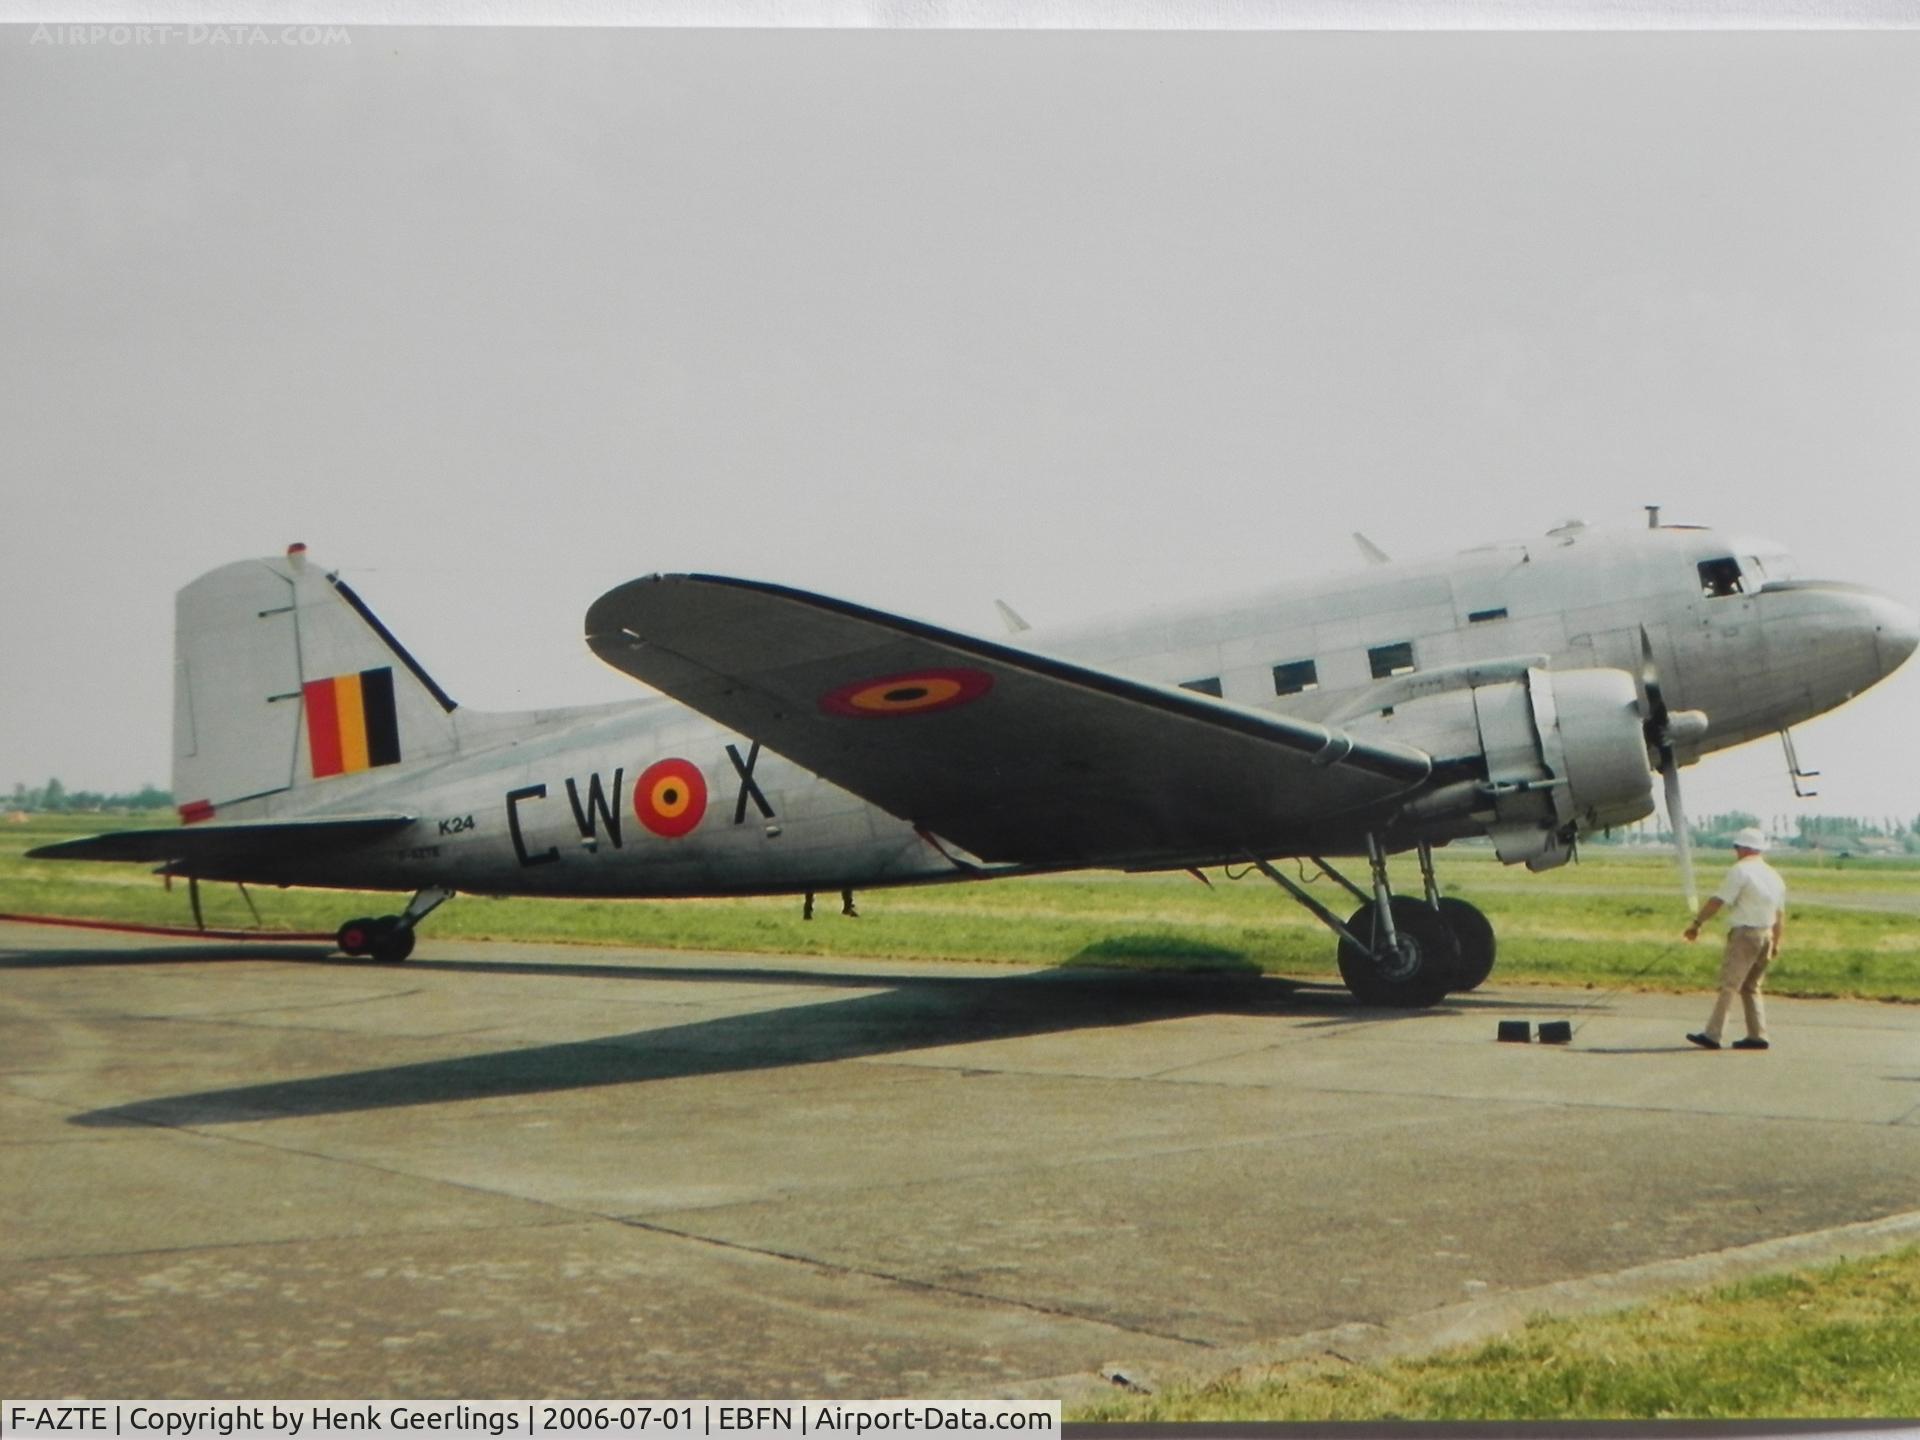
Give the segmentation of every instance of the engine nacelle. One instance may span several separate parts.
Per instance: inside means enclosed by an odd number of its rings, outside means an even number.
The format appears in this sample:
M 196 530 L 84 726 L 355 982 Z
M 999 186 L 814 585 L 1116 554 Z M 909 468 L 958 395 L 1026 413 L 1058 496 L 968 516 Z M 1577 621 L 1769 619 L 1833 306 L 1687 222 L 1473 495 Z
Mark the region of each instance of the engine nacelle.
M 1552 672 L 1530 668 L 1522 680 L 1476 688 L 1472 694 L 1489 779 L 1472 817 L 1483 822 L 1501 860 L 1539 870 L 1566 863 L 1576 832 L 1635 822 L 1652 812 L 1654 787 L 1637 693 L 1631 677 L 1618 669 L 1595 669 Z
M 1393 738 L 1425 747 L 1441 761 L 1483 758 L 1487 778 L 1453 783 L 1415 798 L 1400 813 L 1403 823 L 1461 832 L 1476 828 L 1491 837 L 1501 860 L 1539 870 L 1565 863 L 1578 832 L 1631 823 L 1652 813 L 1654 789 L 1639 700 L 1632 677 L 1616 668 L 1557 671 L 1516 666 L 1507 678 L 1420 698 L 1397 707 L 1397 718 L 1355 724 L 1356 732 L 1391 724 Z

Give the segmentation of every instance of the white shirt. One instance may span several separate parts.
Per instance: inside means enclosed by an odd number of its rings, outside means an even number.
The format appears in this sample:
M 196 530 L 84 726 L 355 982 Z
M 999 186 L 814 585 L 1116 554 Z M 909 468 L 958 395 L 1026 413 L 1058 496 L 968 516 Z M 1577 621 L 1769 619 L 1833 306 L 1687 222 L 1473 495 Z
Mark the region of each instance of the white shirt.
M 1715 896 L 1728 911 L 1729 926 L 1771 929 L 1784 908 L 1786 889 L 1783 879 L 1758 855 L 1749 855 L 1740 859 L 1730 870 Z

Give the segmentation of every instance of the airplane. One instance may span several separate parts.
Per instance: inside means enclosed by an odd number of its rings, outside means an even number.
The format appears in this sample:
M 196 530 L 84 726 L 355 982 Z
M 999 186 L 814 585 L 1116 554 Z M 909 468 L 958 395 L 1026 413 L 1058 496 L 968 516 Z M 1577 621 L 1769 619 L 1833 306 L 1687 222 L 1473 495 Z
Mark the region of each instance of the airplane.
M 1920 643 L 1914 609 L 1860 585 L 1803 577 L 1785 546 L 1706 528 L 1664 524 L 1650 506 L 1647 526 L 1608 531 L 1570 522 L 1539 537 L 1420 562 L 1395 562 L 1357 535 L 1370 565 L 1346 578 L 1281 584 L 1237 601 L 1046 630 L 1002 607 L 1010 638 L 985 639 L 776 583 L 701 574 L 652 574 L 611 589 L 588 608 L 584 638 L 596 657 L 661 693 L 629 702 L 522 713 L 477 713 L 456 704 L 341 576 L 310 561 L 304 547 L 211 570 L 177 594 L 173 784 L 182 825 L 44 845 L 33 857 L 148 862 L 187 879 L 414 892 L 398 914 L 347 919 L 334 938 L 346 955 L 404 961 L 423 917 L 456 893 L 599 897 L 792 895 L 1076 870 L 1171 871 L 1253 865 L 1333 931 L 1341 979 L 1362 1005 L 1420 1008 L 1483 983 L 1495 964 L 1496 934 L 1481 910 L 1439 889 L 1432 852 L 1455 840 L 1486 839 L 1502 861 L 1542 871 L 1568 862 L 1580 836 L 1650 816 L 1658 777 L 1694 904 L 1680 771 L 1707 753 L 1780 733 L 1840 705 L 1896 670 Z M 1354 910 L 1337 914 L 1274 862 L 1309 859 L 1353 897 Z M 1415 853 L 1421 893 L 1395 894 L 1388 857 Z M 1327 857 L 1363 859 L 1367 884 L 1348 878 Z

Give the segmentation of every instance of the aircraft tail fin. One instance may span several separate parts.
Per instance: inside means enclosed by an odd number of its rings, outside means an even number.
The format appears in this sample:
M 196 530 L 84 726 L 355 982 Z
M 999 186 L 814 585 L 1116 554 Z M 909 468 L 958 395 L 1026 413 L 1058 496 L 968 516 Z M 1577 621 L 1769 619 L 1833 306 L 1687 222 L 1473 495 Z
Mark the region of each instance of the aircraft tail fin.
M 223 808 L 315 787 L 328 787 L 327 799 L 348 797 L 354 777 L 378 777 L 384 767 L 452 754 L 459 748 L 453 702 L 347 584 L 306 559 L 305 546 L 294 546 L 285 557 L 236 562 L 205 574 L 178 593 L 176 607 L 173 789 L 183 820 L 206 820 Z

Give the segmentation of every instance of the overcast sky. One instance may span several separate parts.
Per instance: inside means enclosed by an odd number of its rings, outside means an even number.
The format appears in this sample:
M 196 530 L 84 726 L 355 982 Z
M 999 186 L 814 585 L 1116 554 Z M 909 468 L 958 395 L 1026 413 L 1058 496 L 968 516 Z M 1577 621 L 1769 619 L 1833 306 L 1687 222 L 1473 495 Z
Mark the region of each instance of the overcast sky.
M 779 580 L 994 634 L 998 596 L 1039 624 L 1355 567 L 1351 529 L 1404 557 L 1541 532 L 1568 518 L 1634 527 L 1642 509 L 1789 539 L 1807 569 L 1920 601 L 1920 37 L 1905 35 L 1126 34 L 394 30 L 355 25 L 336 45 L 41 44 L 30 26 L 0 31 L 0 790 L 57 776 L 72 789 L 167 783 L 173 591 L 209 567 L 301 540 L 347 576 L 458 700 L 482 708 L 597 701 L 635 693 L 581 643 L 584 609 L 605 588 L 654 569 L 704 569 Z M 1796 803 L 1770 744 L 1689 771 L 1695 811 L 1920 813 L 1919 672 L 1913 668 L 1799 738 L 1824 794 Z

